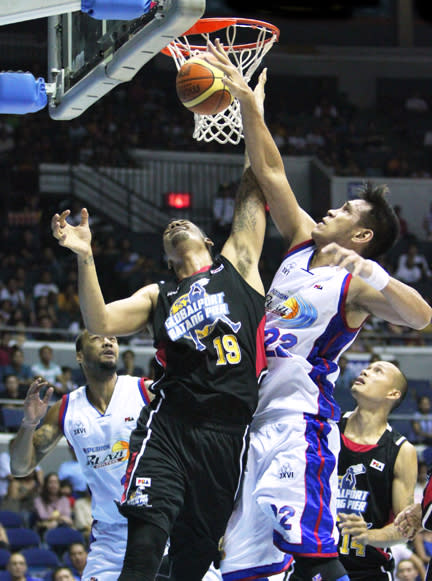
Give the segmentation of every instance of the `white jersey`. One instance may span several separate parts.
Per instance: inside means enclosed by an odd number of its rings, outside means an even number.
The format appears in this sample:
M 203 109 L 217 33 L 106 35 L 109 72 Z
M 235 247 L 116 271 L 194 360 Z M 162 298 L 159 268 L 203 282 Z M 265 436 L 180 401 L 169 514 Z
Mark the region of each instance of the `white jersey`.
M 264 378 L 260 388 L 259 401 L 252 427 L 268 422 L 277 422 L 283 415 L 307 413 L 338 420 L 340 416 L 340 409 L 333 397 L 334 383 L 339 373 L 337 362 L 341 354 L 352 344 L 360 329 L 349 328 L 346 322 L 344 308 L 349 286 L 352 276 L 347 270 L 329 266 L 309 268 L 316 246 L 311 240 L 293 248 L 288 252 L 275 275 L 266 297 L 265 347 L 269 373 Z
M 149 395 L 142 378 L 125 375 L 118 378 L 110 401 L 104 415 L 87 400 L 86 386 L 81 387 L 63 396 L 59 417 L 60 427 L 69 443 L 73 448 L 92 494 L 92 515 L 94 520 L 106 523 L 126 523 L 126 518 L 120 514 L 114 501 L 120 500 L 122 491 L 122 480 L 126 471 L 129 454 L 129 442 L 130 434 L 135 427 L 142 407 L 150 402 Z

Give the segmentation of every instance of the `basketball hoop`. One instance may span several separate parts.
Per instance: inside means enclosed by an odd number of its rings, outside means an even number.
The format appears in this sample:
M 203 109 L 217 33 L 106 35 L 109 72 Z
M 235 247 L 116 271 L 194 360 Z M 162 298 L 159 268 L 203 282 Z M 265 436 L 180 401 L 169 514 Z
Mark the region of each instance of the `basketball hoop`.
M 204 18 L 197 21 L 189 30 L 162 49 L 162 53 L 172 57 L 178 70 L 189 58 L 201 55 L 206 52 L 208 41 L 214 42 L 217 37 L 221 40 L 224 49 L 248 84 L 264 57 L 278 39 L 280 31 L 276 26 L 265 22 L 252 19 L 226 17 L 228 18 Z M 243 137 L 243 128 L 239 101 L 235 98 L 232 104 L 225 110 L 213 116 L 194 114 L 195 127 L 193 136 L 196 140 L 209 142 L 214 140 L 222 144 L 227 143 L 238 144 Z

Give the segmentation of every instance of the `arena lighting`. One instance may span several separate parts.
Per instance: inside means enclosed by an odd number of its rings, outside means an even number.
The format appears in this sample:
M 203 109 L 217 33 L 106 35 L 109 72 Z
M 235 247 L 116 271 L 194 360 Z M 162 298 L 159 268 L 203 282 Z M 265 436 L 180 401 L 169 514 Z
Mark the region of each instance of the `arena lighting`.
M 191 208 L 192 204 L 192 194 L 189 192 L 167 192 L 164 196 L 164 204 L 166 208 L 175 209 L 187 209 Z

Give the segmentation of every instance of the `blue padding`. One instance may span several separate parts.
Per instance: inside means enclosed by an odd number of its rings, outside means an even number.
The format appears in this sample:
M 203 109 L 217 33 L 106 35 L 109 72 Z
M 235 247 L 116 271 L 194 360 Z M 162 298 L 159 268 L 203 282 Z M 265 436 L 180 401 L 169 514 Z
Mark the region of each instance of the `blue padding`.
M 87 13 L 93 18 L 101 20 L 131 20 L 139 17 L 149 12 L 152 4 L 152 0 L 81 0 L 81 11 Z
M 31 73 L 17 72 L 2 72 L 0 75 L 0 113 L 5 114 L 21 114 L 32 113 L 40 110 L 46 106 L 47 102 L 47 97 L 45 85 L 45 80 L 41 78 L 36 79 Z

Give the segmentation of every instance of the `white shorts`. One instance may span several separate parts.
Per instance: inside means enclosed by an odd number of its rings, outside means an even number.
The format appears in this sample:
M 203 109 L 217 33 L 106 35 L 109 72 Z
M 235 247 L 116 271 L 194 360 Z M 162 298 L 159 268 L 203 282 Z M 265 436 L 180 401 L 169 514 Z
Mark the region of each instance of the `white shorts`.
M 224 539 L 221 567 L 224 581 L 241 581 L 274 575 L 287 570 L 293 560 L 292 555 L 319 557 L 336 557 L 338 536 L 336 524 L 337 472 L 337 459 L 340 447 L 340 436 L 337 424 L 332 421 L 323 421 L 307 415 L 295 417 L 295 421 L 265 425 L 252 432 L 245 475 L 240 496 L 228 524 Z
M 127 540 L 127 524 L 119 523 L 104 523 L 99 521 L 95 521 L 92 526 L 91 541 L 86 565 L 82 577 L 82 581 L 117 581 L 122 569 Z

